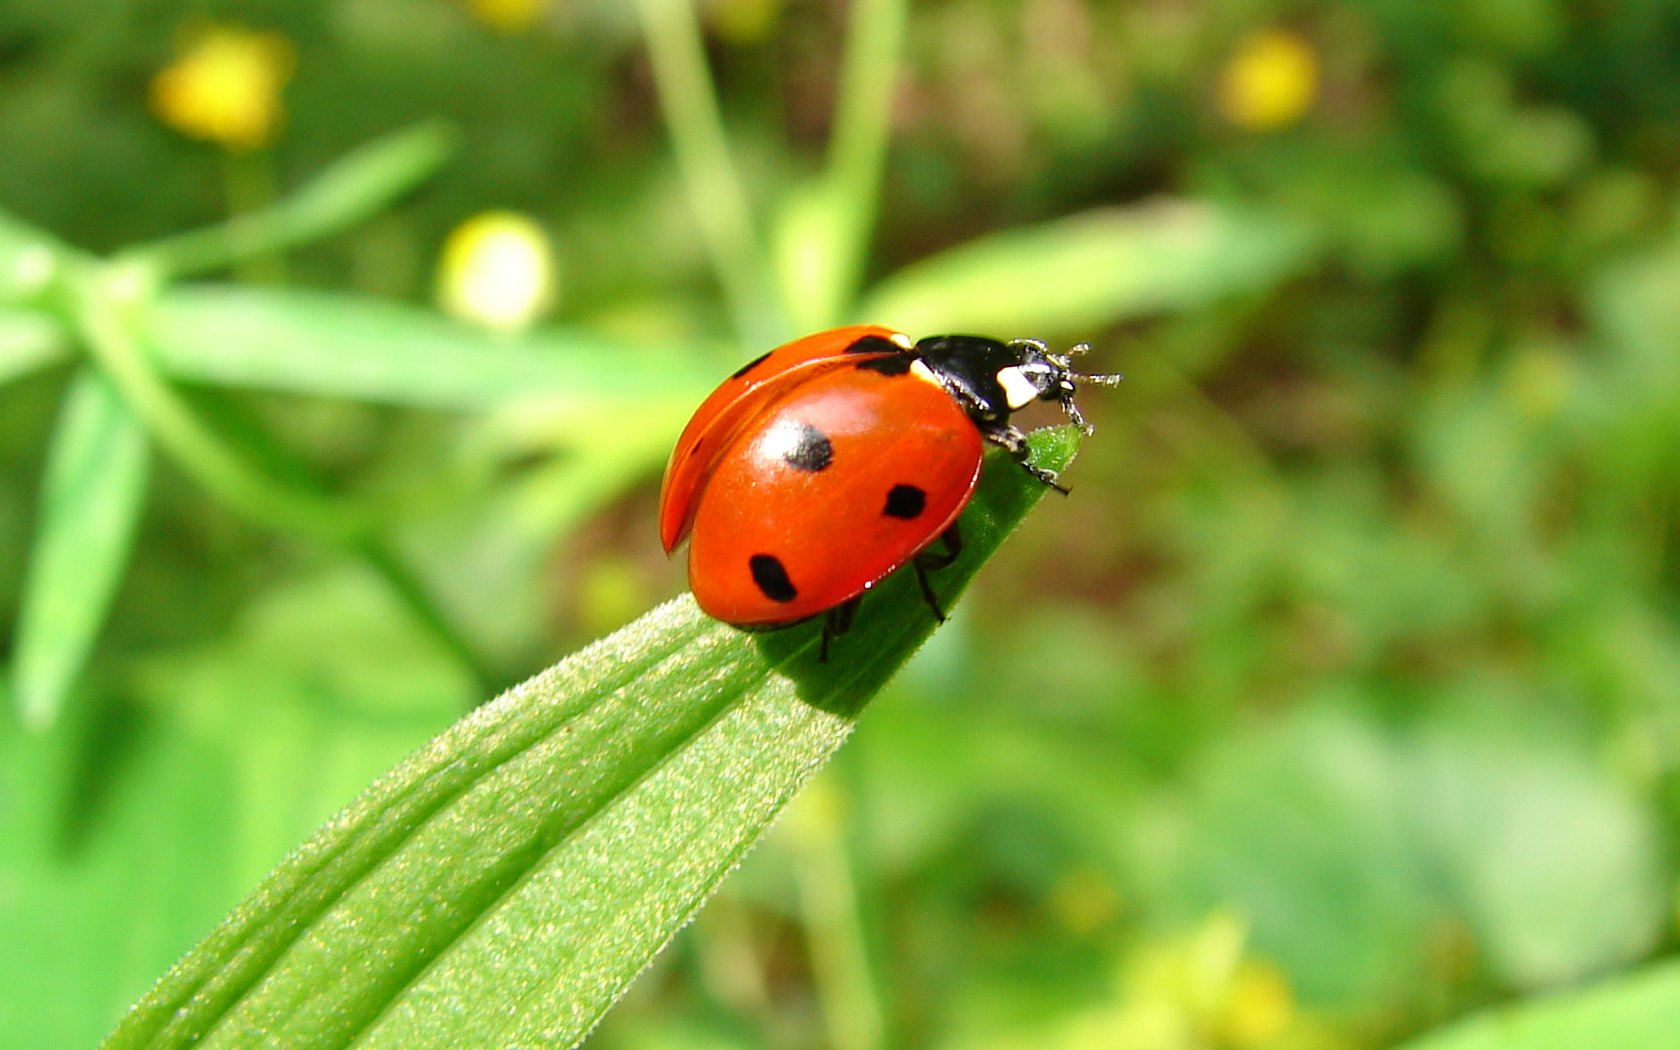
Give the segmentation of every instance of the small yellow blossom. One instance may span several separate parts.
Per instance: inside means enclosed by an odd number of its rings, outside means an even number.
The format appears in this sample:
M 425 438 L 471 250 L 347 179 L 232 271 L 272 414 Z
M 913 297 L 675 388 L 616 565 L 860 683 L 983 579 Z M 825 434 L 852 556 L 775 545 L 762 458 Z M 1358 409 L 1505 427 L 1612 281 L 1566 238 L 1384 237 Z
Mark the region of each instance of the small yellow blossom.
M 1140 943 L 1127 952 L 1115 976 L 1114 996 L 1047 1026 L 1032 1025 L 977 1044 L 987 1050 L 1239 1050 L 1326 1049 L 1338 1045 L 1317 1020 L 1301 1013 L 1284 971 L 1249 952 L 1247 920 L 1223 909 L 1181 933 Z
M 295 48 L 281 34 L 228 25 L 203 28 L 184 34 L 178 46 L 176 60 L 156 75 L 151 83 L 150 108 L 159 119 L 186 136 L 213 141 L 231 150 L 249 150 L 271 142 L 282 118 L 280 92 L 292 75 L 295 64 Z
M 1217 1028 L 1227 1045 L 1238 1048 L 1259 1047 L 1269 1044 L 1294 1023 L 1296 1016 L 1294 993 L 1285 975 L 1275 966 L 1261 960 L 1250 958 L 1242 961 L 1234 974 Z
M 1318 94 L 1320 66 L 1313 44 L 1296 32 L 1273 29 L 1253 33 L 1242 40 L 1221 73 L 1218 96 L 1219 107 L 1226 118 L 1235 125 L 1253 131 L 1265 131 L 1285 127 L 1298 121 L 1312 106 Z
M 550 242 L 539 225 L 526 216 L 511 212 L 484 212 L 463 223 L 450 233 L 443 250 L 438 275 L 439 302 L 452 315 L 501 331 L 517 331 L 528 326 L 548 308 L 555 296 L 555 267 Z
M 1296 1021 L 1295 998 L 1284 974 L 1276 966 L 1248 954 L 1248 922 L 1234 913 L 1219 910 L 1208 917 L 1199 926 L 1180 935 L 1145 947 L 1133 958 L 1123 980 L 1128 1004 L 1135 1009 L 1146 1006 L 1161 1014 L 1176 1016 L 1184 1030 L 1202 1032 L 1217 1046 L 1243 1049 L 1267 1045 Z
M 547 9 L 547 0 L 467 0 L 468 9 L 478 20 L 498 32 L 511 34 L 529 30 L 539 22 Z

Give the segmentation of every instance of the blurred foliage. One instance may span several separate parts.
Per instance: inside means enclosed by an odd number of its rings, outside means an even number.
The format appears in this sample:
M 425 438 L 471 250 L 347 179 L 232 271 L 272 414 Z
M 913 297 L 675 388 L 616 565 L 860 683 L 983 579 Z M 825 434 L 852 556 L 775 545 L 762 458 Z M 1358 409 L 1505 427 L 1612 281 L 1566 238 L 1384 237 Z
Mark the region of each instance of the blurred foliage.
M 1092 342 L 1128 384 L 1085 400 L 1099 431 L 1069 475 L 1074 496 L 1039 509 L 792 812 L 602 1025 L 591 1045 L 1267 1048 L 1662 1046 L 1680 1023 L 1674 980 L 1680 607 L 1680 4 L 1499 0 L 1177 4 L 714 0 L 698 7 L 701 50 L 676 4 L 422 0 L 109 4 L 96 22 L 75 5 L 15 0 L 0 8 L 0 701 L 0 1045 L 88 1045 L 304 834 L 472 704 L 683 586 L 653 541 L 656 472 L 687 412 L 717 377 L 781 337 L 847 319 Z M 490 211 L 542 231 L 561 292 L 502 330 L 439 317 L 451 232 Z M 177 71 L 215 39 L 277 58 L 245 107 L 216 112 Z

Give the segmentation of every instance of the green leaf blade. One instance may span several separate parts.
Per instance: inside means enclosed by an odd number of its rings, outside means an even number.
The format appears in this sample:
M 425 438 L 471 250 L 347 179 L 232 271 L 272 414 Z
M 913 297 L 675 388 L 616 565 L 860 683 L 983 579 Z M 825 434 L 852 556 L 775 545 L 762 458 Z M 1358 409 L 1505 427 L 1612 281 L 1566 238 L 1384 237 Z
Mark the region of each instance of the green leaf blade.
M 1675 1045 L 1676 1032 L 1680 1032 L 1680 964 L 1672 961 L 1619 977 L 1589 988 L 1489 1012 L 1405 1044 L 1402 1050 L 1578 1050 L 1595 1046 L 1620 1050 L 1667 1050 Z
M 164 277 L 175 278 L 222 268 L 239 261 L 318 241 L 371 217 L 432 175 L 446 161 L 454 147 L 455 135 L 447 125 L 431 121 L 400 131 L 361 146 L 342 157 L 293 194 L 270 207 L 234 219 L 225 224 L 176 236 L 125 252 L 124 259 Z
M 1093 211 L 1045 224 L 1001 233 L 954 247 L 886 278 L 866 296 L 857 318 L 914 332 L 987 331 L 1013 334 L 1083 330 L 1154 311 L 1195 307 L 1228 295 L 1265 291 L 1310 263 L 1312 241 L 1305 231 L 1288 221 L 1204 203 L 1163 200 L 1130 208 Z
M 67 355 L 68 344 L 61 327 L 45 315 L 29 311 L 0 308 L 0 385 L 52 363 Z
M 4 210 L 0 210 L 0 305 L 18 305 L 41 306 L 43 299 L 67 265 L 79 265 L 89 261 L 85 255 L 65 245 L 55 237 L 22 221 Z
M 44 730 L 54 722 L 94 643 L 126 565 L 147 486 L 149 462 L 145 432 L 101 373 L 86 370 L 69 390 L 57 427 L 44 480 L 40 518 L 19 612 L 13 686 L 19 717 L 31 729 Z
M 320 292 L 206 286 L 171 290 L 162 295 L 149 315 L 147 340 L 161 369 L 182 380 L 436 408 L 482 408 L 527 395 L 553 398 L 579 405 L 630 405 L 668 396 L 691 404 L 715 383 L 715 371 L 701 354 L 635 348 L 583 330 L 557 329 L 514 340 L 454 323 L 412 306 Z M 637 375 L 636 383 L 623 382 L 626 372 Z
M 750 635 L 710 620 L 682 597 L 516 688 L 453 727 L 382 779 L 275 871 L 256 892 L 143 999 L 109 1038 L 107 1047 L 287 1045 L 365 1046 L 570 1045 L 581 1039 L 759 836 L 782 806 L 848 735 L 858 711 L 934 629 L 912 581 L 899 574 L 876 589 L 853 631 L 835 643 L 830 664 L 816 660 L 816 625 Z M 1043 486 L 998 457 L 963 519 L 968 551 L 938 582 L 948 602 L 1042 495 Z M 1064 428 L 1034 436 L 1038 461 L 1055 470 L 1072 458 L 1076 435 Z

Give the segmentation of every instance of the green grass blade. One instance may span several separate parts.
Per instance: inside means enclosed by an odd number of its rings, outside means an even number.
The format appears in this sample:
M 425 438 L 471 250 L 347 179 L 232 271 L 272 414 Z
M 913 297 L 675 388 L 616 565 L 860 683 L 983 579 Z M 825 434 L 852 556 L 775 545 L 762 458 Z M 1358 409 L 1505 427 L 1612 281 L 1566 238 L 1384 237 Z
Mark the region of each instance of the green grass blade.
M 912 581 L 899 575 L 872 593 L 853 632 L 836 642 L 831 663 L 817 663 L 816 624 L 753 636 L 711 621 L 682 597 L 512 690 L 453 727 L 380 780 L 288 859 L 219 927 L 141 1000 L 107 1041 L 107 1048 L 277 1045 L 327 1047 L 568 1046 L 578 1041 L 738 861 L 798 788 L 846 738 L 859 711 L 934 628 Z M 948 602 L 1041 496 L 1044 487 L 998 458 L 963 521 L 969 550 L 937 580 Z M 1055 469 L 1071 458 L 1077 440 L 1066 428 L 1034 436 L 1038 460 Z
M 636 0 L 635 7 L 641 24 L 662 115 L 673 146 L 677 170 L 687 192 L 701 238 L 736 324 L 736 334 L 748 345 L 777 343 L 785 328 L 780 319 L 780 309 L 767 285 L 769 275 L 747 193 L 732 151 L 706 55 L 697 12 L 687 0 Z
M 795 329 L 803 331 L 833 327 L 856 297 L 879 207 L 879 188 L 890 132 L 893 90 L 902 72 L 901 58 L 908 4 L 905 0 L 862 0 L 850 5 L 834 122 L 825 172 L 812 183 L 795 190 L 781 203 L 771 229 L 772 256 L 783 300 Z
M 573 401 L 576 405 L 639 404 L 669 396 L 690 406 L 716 383 L 715 364 L 681 347 L 643 349 L 578 329 L 554 329 L 513 340 L 461 325 L 414 307 L 356 297 L 294 290 L 197 287 L 164 292 L 150 313 L 146 335 L 154 361 L 171 376 L 185 380 L 439 408 L 484 408 L 526 394 Z
M 1403 1045 L 1402 1050 L 1583 1050 L 1588 1047 L 1621 1050 L 1672 1050 L 1680 1032 L 1680 963 L 1667 962 L 1578 991 L 1489 1012 Z
M 1088 330 L 1119 319 L 1156 311 L 1194 307 L 1230 294 L 1260 292 L 1299 271 L 1310 259 L 1310 238 L 1298 227 L 1277 219 L 1199 203 L 1157 202 L 1131 208 L 1090 212 L 1050 223 L 989 236 L 951 249 L 891 275 L 866 296 L 857 318 L 917 333 L 957 330 L 1016 336 Z
M 0 384 L 56 361 L 67 353 L 68 347 L 62 328 L 47 316 L 35 312 L 0 308 Z
M 434 173 L 451 154 L 455 137 L 449 126 L 439 123 L 425 123 L 371 142 L 342 157 L 293 194 L 273 206 L 234 219 L 224 224 L 182 234 L 133 249 L 123 257 L 167 279 L 228 267 L 232 263 L 320 240 L 372 216 Z
M 89 260 L 85 255 L 65 245 L 53 236 L 20 220 L 4 210 L 0 210 L 0 305 L 43 305 L 48 293 L 68 265 L 83 265 Z
M 25 583 L 17 629 L 13 690 L 17 709 L 24 724 L 39 731 L 51 725 L 94 643 L 126 565 L 147 485 L 148 459 L 146 434 L 102 374 L 85 370 L 70 389 L 60 415 L 45 476 L 38 529 Z

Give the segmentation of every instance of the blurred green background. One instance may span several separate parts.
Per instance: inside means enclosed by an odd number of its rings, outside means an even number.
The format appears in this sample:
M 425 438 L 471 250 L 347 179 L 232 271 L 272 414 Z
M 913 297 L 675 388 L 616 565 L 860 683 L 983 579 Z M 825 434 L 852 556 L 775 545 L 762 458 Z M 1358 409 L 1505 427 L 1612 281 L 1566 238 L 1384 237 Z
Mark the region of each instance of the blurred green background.
M 0 694 L 0 1046 L 86 1046 L 288 850 L 388 765 L 480 701 L 685 586 L 654 536 L 658 473 L 676 431 L 717 378 L 784 337 L 847 320 L 1089 343 L 1128 383 L 1082 399 L 1098 431 L 1069 475 L 1073 497 L 1043 504 L 795 808 L 607 1019 L 590 1046 L 1357 1048 L 1390 1046 L 1475 1012 L 1591 985 L 1663 992 L 1643 1032 L 1514 1046 L 1672 1046 L 1680 1024 L 1673 833 L 1680 816 L 1680 3 L 1506 0 L 1111 2 L 713 0 L 696 8 L 654 0 L 321 0 L 287 3 L 0 4 Z

